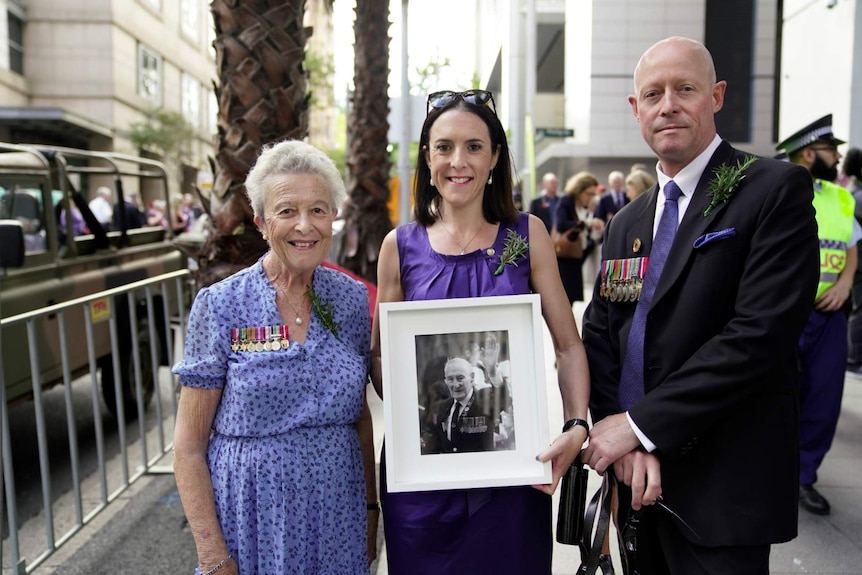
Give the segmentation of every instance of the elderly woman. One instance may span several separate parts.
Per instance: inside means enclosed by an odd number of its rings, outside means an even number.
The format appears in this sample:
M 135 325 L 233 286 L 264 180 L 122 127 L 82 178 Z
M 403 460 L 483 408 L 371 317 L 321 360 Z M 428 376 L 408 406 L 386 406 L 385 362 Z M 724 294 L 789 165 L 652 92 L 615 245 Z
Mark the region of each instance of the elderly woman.
M 286 141 L 264 149 L 245 183 L 256 224 L 271 248 L 257 263 L 198 293 L 191 312 L 184 359 L 173 368 L 182 385 L 175 434 L 175 474 L 179 493 L 195 540 L 199 561 L 197 574 L 313 574 L 350 575 L 367 574 L 376 531 L 377 512 L 370 416 L 364 396 L 370 368 L 370 317 L 365 286 L 337 271 L 321 266 L 332 240 L 332 224 L 345 195 L 344 185 L 333 163 L 321 151 L 301 141 Z

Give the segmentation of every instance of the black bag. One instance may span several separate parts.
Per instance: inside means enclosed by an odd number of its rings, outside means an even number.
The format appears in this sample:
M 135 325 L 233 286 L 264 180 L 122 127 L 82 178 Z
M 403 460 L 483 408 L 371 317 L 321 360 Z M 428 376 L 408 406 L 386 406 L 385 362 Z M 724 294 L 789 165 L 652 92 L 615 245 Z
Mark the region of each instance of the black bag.
M 559 543 L 570 545 L 582 545 L 586 500 L 586 492 L 588 476 L 588 470 L 584 469 L 584 465 L 579 454 L 562 479 L 558 516 L 556 538 Z

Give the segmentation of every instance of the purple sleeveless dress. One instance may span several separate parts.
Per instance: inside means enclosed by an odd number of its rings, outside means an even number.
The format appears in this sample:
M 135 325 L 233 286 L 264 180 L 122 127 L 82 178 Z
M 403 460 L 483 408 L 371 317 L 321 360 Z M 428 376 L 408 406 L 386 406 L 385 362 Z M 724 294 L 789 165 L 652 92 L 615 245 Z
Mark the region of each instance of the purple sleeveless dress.
M 529 486 L 401 493 L 386 493 L 384 457 L 381 461 L 381 493 L 389 575 L 438 575 L 442 573 L 461 573 L 473 575 L 549 575 L 551 571 L 552 539 L 551 532 L 551 497 Z M 426 229 L 415 222 L 398 227 L 397 233 L 401 278 L 406 301 L 416 300 L 513 295 L 531 293 L 529 251 L 526 259 L 518 260 L 518 266 L 507 265 L 502 275 L 493 275 L 500 262 L 507 230 L 513 227 L 522 237 L 529 238 L 528 214 L 520 213 L 515 227 L 501 225 L 493 246 L 459 256 L 439 254 L 431 248 Z

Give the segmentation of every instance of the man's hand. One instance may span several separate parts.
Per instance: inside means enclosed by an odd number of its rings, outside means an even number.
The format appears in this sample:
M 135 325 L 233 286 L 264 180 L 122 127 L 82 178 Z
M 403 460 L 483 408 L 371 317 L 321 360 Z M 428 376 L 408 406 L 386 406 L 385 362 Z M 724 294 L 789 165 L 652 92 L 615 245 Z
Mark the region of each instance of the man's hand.
M 601 474 L 624 455 L 641 446 L 640 442 L 629 424 L 625 413 L 607 417 L 595 425 L 590 432 L 589 443 L 582 456 L 582 461 Z
M 825 312 L 833 312 L 841 309 L 850 294 L 850 286 L 839 281 L 824 292 L 815 302 L 815 307 L 818 311 Z
M 623 456 L 613 464 L 614 472 L 618 480 L 631 487 L 632 496 L 631 505 L 633 510 L 639 510 L 642 505 L 653 505 L 662 492 L 661 483 L 660 463 L 657 457 L 641 449 L 637 449 Z

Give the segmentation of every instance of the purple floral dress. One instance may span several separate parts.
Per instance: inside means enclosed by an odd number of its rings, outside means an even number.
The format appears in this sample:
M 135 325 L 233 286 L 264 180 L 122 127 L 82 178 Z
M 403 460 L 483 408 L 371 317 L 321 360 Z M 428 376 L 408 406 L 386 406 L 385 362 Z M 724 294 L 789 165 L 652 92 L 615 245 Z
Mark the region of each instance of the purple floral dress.
M 390 575 L 438 575 L 442 573 L 460 573 L 474 575 L 550 575 L 552 546 L 551 531 L 551 497 L 529 486 L 520 487 L 396 493 L 386 491 L 384 457 L 381 462 L 381 499 Z M 500 275 L 496 275 L 508 230 L 513 229 L 524 238 L 529 238 L 528 214 L 522 212 L 514 226 L 501 225 L 493 245 L 464 255 L 446 255 L 435 252 L 430 245 L 426 229 L 415 222 L 398 227 L 397 237 L 402 287 L 407 301 L 470 297 L 531 294 L 529 253 L 514 266 L 508 264 Z
M 334 310 L 338 339 L 312 314 L 305 343 L 291 342 L 287 349 L 253 352 L 232 349 L 232 328 L 282 324 L 275 302 L 276 294 L 260 262 L 198 293 L 191 312 L 184 359 L 173 368 L 183 386 L 224 390 L 214 421 L 207 455 L 218 516 L 229 550 L 243 575 L 356 575 L 367 574 L 365 484 L 362 456 L 354 423 L 359 420 L 370 363 L 370 320 L 366 287 L 340 272 L 319 266 L 313 276 L 313 291 Z

